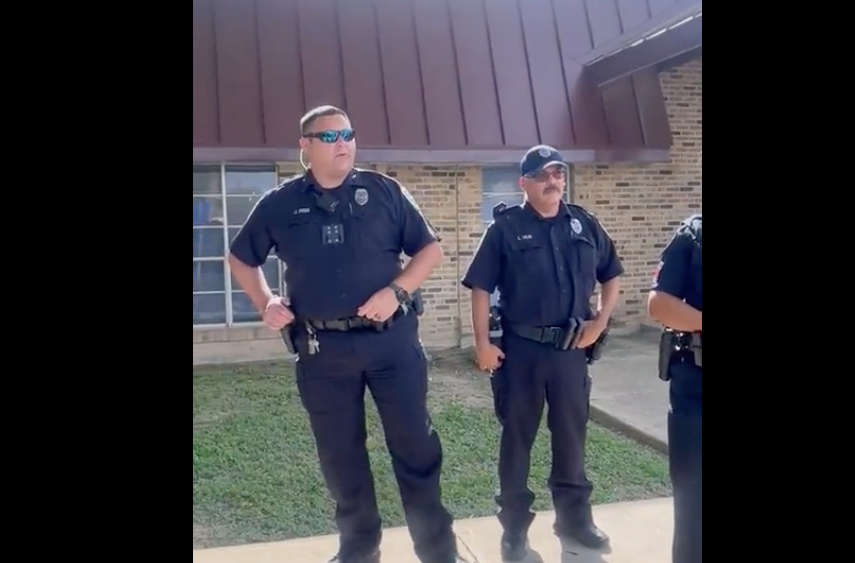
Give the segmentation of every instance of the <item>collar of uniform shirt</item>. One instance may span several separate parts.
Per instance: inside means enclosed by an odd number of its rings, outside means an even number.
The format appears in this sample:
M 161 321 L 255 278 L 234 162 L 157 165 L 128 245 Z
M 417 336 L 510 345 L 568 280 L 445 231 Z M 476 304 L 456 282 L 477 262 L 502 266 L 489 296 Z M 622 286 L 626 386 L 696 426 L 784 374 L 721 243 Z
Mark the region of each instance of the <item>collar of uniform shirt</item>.
M 558 213 L 555 217 L 549 218 L 545 218 L 535 209 L 527 202 L 523 202 L 522 208 L 532 217 L 540 220 L 544 220 L 548 221 L 561 218 L 570 218 L 571 216 L 566 204 L 562 202 L 559 208 Z
M 364 187 L 364 183 L 356 170 L 354 170 L 348 175 L 339 187 L 354 186 L 359 186 Z M 315 179 L 310 168 L 306 173 L 304 178 L 303 189 L 304 192 L 308 192 L 312 188 L 316 187 L 320 188 Z

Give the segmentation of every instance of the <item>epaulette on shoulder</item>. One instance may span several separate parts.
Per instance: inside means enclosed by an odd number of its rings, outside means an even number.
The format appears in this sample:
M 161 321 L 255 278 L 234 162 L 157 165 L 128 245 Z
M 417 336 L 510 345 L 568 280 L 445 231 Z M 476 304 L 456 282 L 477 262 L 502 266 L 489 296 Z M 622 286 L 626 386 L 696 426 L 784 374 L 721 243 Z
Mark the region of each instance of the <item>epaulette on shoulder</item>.
M 392 185 L 399 187 L 403 187 L 400 181 L 396 178 L 387 174 L 375 170 L 358 168 L 354 168 L 354 172 L 361 177 L 373 180 L 381 179 Z
M 494 221 L 503 216 L 508 217 L 513 217 L 518 211 L 523 208 L 519 205 L 515 205 L 509 206 L 502 201 L 499 201 L 492 209 L 492 216 Z
M 566 205 L 570 210 L 579 212 L 583 216 L 594 221 L 599 222 L 595 214 L 587 209 L 577 204 L 570 203 L 566 203 Z
M 301 173 L 302 174 L 295 174 L 291 176 L 284 179 L 277 187 L 277 189 L 289 189 L 301 185 L 303 180 L 305 179 L 306 175 Z

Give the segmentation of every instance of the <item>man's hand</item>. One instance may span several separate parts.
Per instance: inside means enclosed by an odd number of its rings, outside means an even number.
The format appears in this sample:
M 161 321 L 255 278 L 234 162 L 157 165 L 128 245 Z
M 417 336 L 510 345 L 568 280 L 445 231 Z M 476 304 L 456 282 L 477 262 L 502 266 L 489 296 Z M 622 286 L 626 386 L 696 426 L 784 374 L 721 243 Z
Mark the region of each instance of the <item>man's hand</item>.
M 386 287 L 377 292 L 364 304 L 357 310 L 357 315 L 364 318 L 377 322 L 384 322 L 392 316 L 400 306 L 400 304 L 392 288 Z
M 280 330 L 294 321 L 295 317 L 289 307 L 290 303 L 287 297 L 275 296 L 269 300 L 267 305 L 263 314 L 263 320 L 266 326 L 272 330 Z
M 603 317 L 598 317 L 589 321 L 585 321 L 582 328 L 582 334 L 575 347 L 577 349 L 583 349 L 587 348 L 595 343 L 607 326 L 607 319 Z
M 486 344 L 476 346 L 476 360 L 480 370 L 492 371 L 500 367 L 505 356 L 502 350 L 493 344 L 485 343 Z

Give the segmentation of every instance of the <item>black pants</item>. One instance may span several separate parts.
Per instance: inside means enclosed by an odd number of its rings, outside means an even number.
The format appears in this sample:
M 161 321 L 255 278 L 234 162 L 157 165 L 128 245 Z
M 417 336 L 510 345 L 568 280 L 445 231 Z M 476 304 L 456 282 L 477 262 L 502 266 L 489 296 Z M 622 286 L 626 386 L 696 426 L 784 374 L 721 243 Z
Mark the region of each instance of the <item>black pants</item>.
M 326 485 L 336 504 L 336 520 L 340 533 L 340 554 L 344 557 L 366 554 L 379 546 L 381 538 L 381 521 L 376 502 L 373 477 L 366 448 L 366 434 L 364 397 L 366 388 L 371 392 L 381 418 L 410 533 L 419 559 L 424 563 L 455 563 L 456 548 L 451 516 L 442 505 L 440 495 L 440 475 L 442 463 L 442 450 L 439 437 L 433 427 L 426 408 L 427 376 L 426 361 L 413 319 L 402 322 L 386 332 L 319 333 L 320 352 L 311 356 L 307 354 L 305 335 L 299 335 L 296 343 L 298 350 L 297 381 L 303 405 L 308 412 Z
M 676 361 L 671 367 L 670 399 L 671 407 L 668 416 L 669 461 L 674 498 L 675 524 L 672 563 L 702 563 L 702 369 L 694 365 L 689 357 Z
M 535 517 L 531 509 L 535 496 L 528 486 L 532 448 L 541 421 L 545 402 L 548 406 L 547 422 L 552 441 L 552 469 L 548 484 L 551 490 L 557 517 L 556 528 L 574 527 L 591 523 L 590 495 L 592 488 L 585 471 L 585 446 L 589 413 L 590 383 L 584 350 L 561 351 L 547 344 L 540 344 L 507 333 L 503 339 L 504 363 L 492 379 L 496 413 L 502 427 L 499 461 L 500 492 L 496 499 L 500 509 L 498 517 L 506 532 L 515 533 L 526 532 Z

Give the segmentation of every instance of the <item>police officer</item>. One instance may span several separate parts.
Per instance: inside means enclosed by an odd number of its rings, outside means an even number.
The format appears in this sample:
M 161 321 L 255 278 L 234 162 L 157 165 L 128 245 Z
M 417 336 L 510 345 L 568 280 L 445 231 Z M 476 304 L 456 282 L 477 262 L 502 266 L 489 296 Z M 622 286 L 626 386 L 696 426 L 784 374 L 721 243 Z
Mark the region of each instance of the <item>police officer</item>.
M 427 364 L 419 336 L 413 295 L 444 257 L 438 237 L 403 186 L 394 179 L 373 171 L 354 169 L 355 136 L 348 116 L 339 108 L 324 105 L 307 113 L 301 120 L 300 148 L 308 163 L 307 172 L 264 194 L 231 244 L 229 260 L 234 277 L 262 314 L 266 326 L 275 330 L 286 328 L 297 352 L 296 377 L 301 399 L 309 417 L 326 486 L 336 505 L 335 517 L 340 533 L 340 548 L 333 563 L 378 563 L 382 528 L 367 451 L 364 396 L 366 387 L 371 393 L 380 415 L 416 553 L 423 563 L 458 563 L 451 517 L 441 502 L 440 475 L 443 455 L 439 437 L 432 425 L 426 406 Z M 287 299 L 273 295 L 260 269 L 272 248 L 286 266 Z M 401 266 L 401 251 L 413 258 L 404 270 Z
M 669 462 L 674 499 L 675 522 L 672 563 L 702 563 L 702 296 L 702 215 L 694 215 L 683 222 L 661 255 L 661 259 L 648 300 L 648 314 L 667 328 L 663 333 L 663 345 L 660 350 L 660 378 L 670 381 L 670 409 L 668 415 Z
M 509 207 L 498 204 L 462 283 L 472 291 L 472 319 L 478 363 L 483 370 L 493 370 L 492 382 L 497 415 L 502 427 L 499 461 L 500 492 L 498 496 L 499 518 L 504 530 L 501 546 L 504 559 L 517 562 L 527 555 L 527 532 L 535 516 L 531 511 L 534 495 L 528 486 L 531 450 L 542 416 L 545 402 L 549 403 L 548 426 L 552 435 L 552 470 L 549 481 L 556 513 L 555 532 L 562 537 L 571 537 L 594 550 L 606 546 L 608 537 L 594 525 L 589 500 L 592 487 L 585 474 L 584 459 L 590 392 L 586 349 L 593 344 L 606 328 L 619 296 L 618 277 L 624 272 L 613 243 L 596 218 L 579 206 L 565 204 L 562 198 L 569 170 L 560 154 L 550 146 L 534 146 L 521 159 L 519 184 L 526 195 L 524 205 Z M 490 294 L 498 287 L 503 334 L 500 346 L 489 342 Z M 603 285 L 597 313 L 591 311 L 590 302 L 597 281 Z

